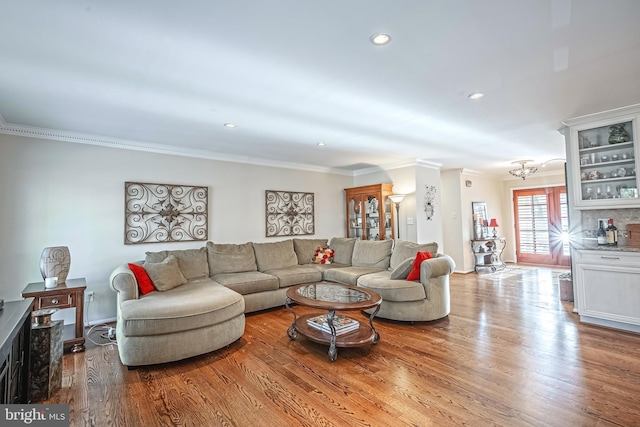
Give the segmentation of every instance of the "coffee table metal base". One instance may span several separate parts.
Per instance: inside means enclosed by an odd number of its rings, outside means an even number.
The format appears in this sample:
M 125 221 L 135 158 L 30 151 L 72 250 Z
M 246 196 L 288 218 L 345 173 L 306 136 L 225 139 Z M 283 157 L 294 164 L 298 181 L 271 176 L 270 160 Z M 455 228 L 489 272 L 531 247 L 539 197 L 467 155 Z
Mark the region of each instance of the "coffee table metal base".
M 377 305 L 374 312 L 370 315 L 368 325 L 359 322 L 360 326 L 357 330 L 341 335 L 337 335 L 333 322 L 336 310 L 329 308 L 327 316 L 331 333 L 327 333 L 312 327 L 307 324 L 307 319 L 315 316 L 318 314 L 308 314 L 298 317 L 295 312 L 291 307 L 292 300 L 288 296 L 285 305 L 286 309 L 292 313 L 294 317 L 292 324 L 287 331 L 287 335 L 291 340 L 295 340 L 300 334 L 315 342 L 329 345 L 328 357 L 331 362 L 337 360 L 337 347 L 355 347 L 378 343 L 380 339 L 380 335 L 374 328 L 373 321 L 381 306 Z

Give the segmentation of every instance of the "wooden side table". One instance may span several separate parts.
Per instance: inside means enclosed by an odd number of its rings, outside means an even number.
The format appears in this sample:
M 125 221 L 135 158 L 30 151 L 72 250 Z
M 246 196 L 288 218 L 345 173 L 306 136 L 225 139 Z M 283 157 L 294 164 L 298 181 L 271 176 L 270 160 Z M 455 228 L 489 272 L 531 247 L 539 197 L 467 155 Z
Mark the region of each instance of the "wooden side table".
M 72 308 L 76 308 L 75 333 L 73 337 L 64 341 L 64 352 L 72 351 L 73 353 L 85 351 L 84 324 L 84 293 L 86 289 L 86 282 L 85 278 L 78 278 L 74 279 L 67 279 L 65 284 L 61 284 L 54 288 L 46 289 L 43 282 L 36 282 L 28 284 L 22 292 L 23 298 L 34 297 L 33 310 L 37 310 L 51 308 L 65 309 Z M 65 327 L 65 332 L 70 328 Z

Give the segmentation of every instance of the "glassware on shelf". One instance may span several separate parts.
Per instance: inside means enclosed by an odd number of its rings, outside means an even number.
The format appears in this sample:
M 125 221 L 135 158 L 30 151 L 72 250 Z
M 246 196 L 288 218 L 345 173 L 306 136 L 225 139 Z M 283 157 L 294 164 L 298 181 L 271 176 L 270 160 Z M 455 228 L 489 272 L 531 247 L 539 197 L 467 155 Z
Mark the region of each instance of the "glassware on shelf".
M 609 131 L 610 135 L 608 140 L 609 144 L 614 144 L 618 143 L 627 142 L 631 140 L 629 135 L 624 128 L 624 124 L 617 124 L 609 126 Z

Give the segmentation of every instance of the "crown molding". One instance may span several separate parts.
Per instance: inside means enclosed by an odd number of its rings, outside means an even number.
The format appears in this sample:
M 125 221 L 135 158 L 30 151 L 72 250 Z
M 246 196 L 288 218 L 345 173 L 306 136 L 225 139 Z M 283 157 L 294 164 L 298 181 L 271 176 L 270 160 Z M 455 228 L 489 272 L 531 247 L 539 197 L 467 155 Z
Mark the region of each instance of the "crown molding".
M 353 171 L 353 176 L 359 176 L 382 171 L 386 171 L 408 167 L 416 166 L 416 161 L 408 161 L 410 162 L 405 162 L 389 164 L 376 166 L 371 166 L 366 168 L 358 169 Z
M 279 161 L 273 161 L 243 156 L 224 155 L 210 151 L 180 148 L 174 146 L 121 139 L 110 137 L 72 132 L 7 123 L 0 115 L 0 133 L 5 134 L 69 142 L 114 148 L 171 155 L 253 165 L 300 170 L 304 171 L 335 174 L 349 176 L 353 176 L 355 172 L 350 170 Z
M 431 161 L 424 159 L 417 159 L 416 162 L 417 165 L 423 167 L 439 170 L 442 168 L 443 164 L 441 163 Z

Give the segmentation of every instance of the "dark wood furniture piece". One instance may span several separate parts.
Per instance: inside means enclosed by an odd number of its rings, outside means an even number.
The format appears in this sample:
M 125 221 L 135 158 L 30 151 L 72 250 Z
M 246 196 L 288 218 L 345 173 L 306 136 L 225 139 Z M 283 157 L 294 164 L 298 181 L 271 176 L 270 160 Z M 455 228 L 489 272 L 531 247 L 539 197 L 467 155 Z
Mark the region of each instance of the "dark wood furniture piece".
M 375 184 L 365 186 L 349 188 L 345 189 L 346 199 L 347 237 L 354 237 L 364 240 L 386 240 L 395 238 L 395 214 L 392 208 L 392 203 L 389 197 L 393 191 L 393 184 Z
M 337 347 L 356 347 L 379 342 L 380 337 L 373 325 L 373 320 L 379 309 L 382 299 L 380 295 L 369 289 L 334 283 L 317 283 L 296 285 L 287 289 L 286 307 L 294 316 L 293 322 L 286 332 L 291 341 L 297 338 L 298 333 L 313 341 L 330 345 L 328 353 L 331 362 L 337 360 Z M 375 307 L 375 311 L 370 315 L 368 325 L 358 322 L 360 326 L 356 330 L 338 336 L 332 323 L 336 310 L 346 311 L 355 310 L 359 311 Z M 292 302 L 307 306 L 327 310 L 327 317 L 331 327 L 331 333 L 324 332 L 309 325 L 306 320 L 318 315 L 318 313 L 302 315 L 298 318 L 290 306 Z
M 78 278 L 74 279 L 67 279 L 65 283 L 53 288 L 46 289 L 43 281 L 28 284 L 21 294 L 25 298 L 30 297 L 34 298 L 33 306 L 33 310 L 38 310 L 50 308 L 66 309 L 71 308 L 76 308 L 75 331 L 70 331 L 71 325 L 65 327 L 65 337 L 74 333 L 72 337 L 64 341 L 64 352 L 81 352 L 85 350 L 84 326 L 84 293 L 86 289 L 86 282 L 85 278 Z
M 31 325 L 31 307 L 33 302 L 31 298 L 21 301 L 6 302 L 0 313 L 0 404 L 15 404 L 28 403 L 29 360 L 30 354 L 29 349 Z

